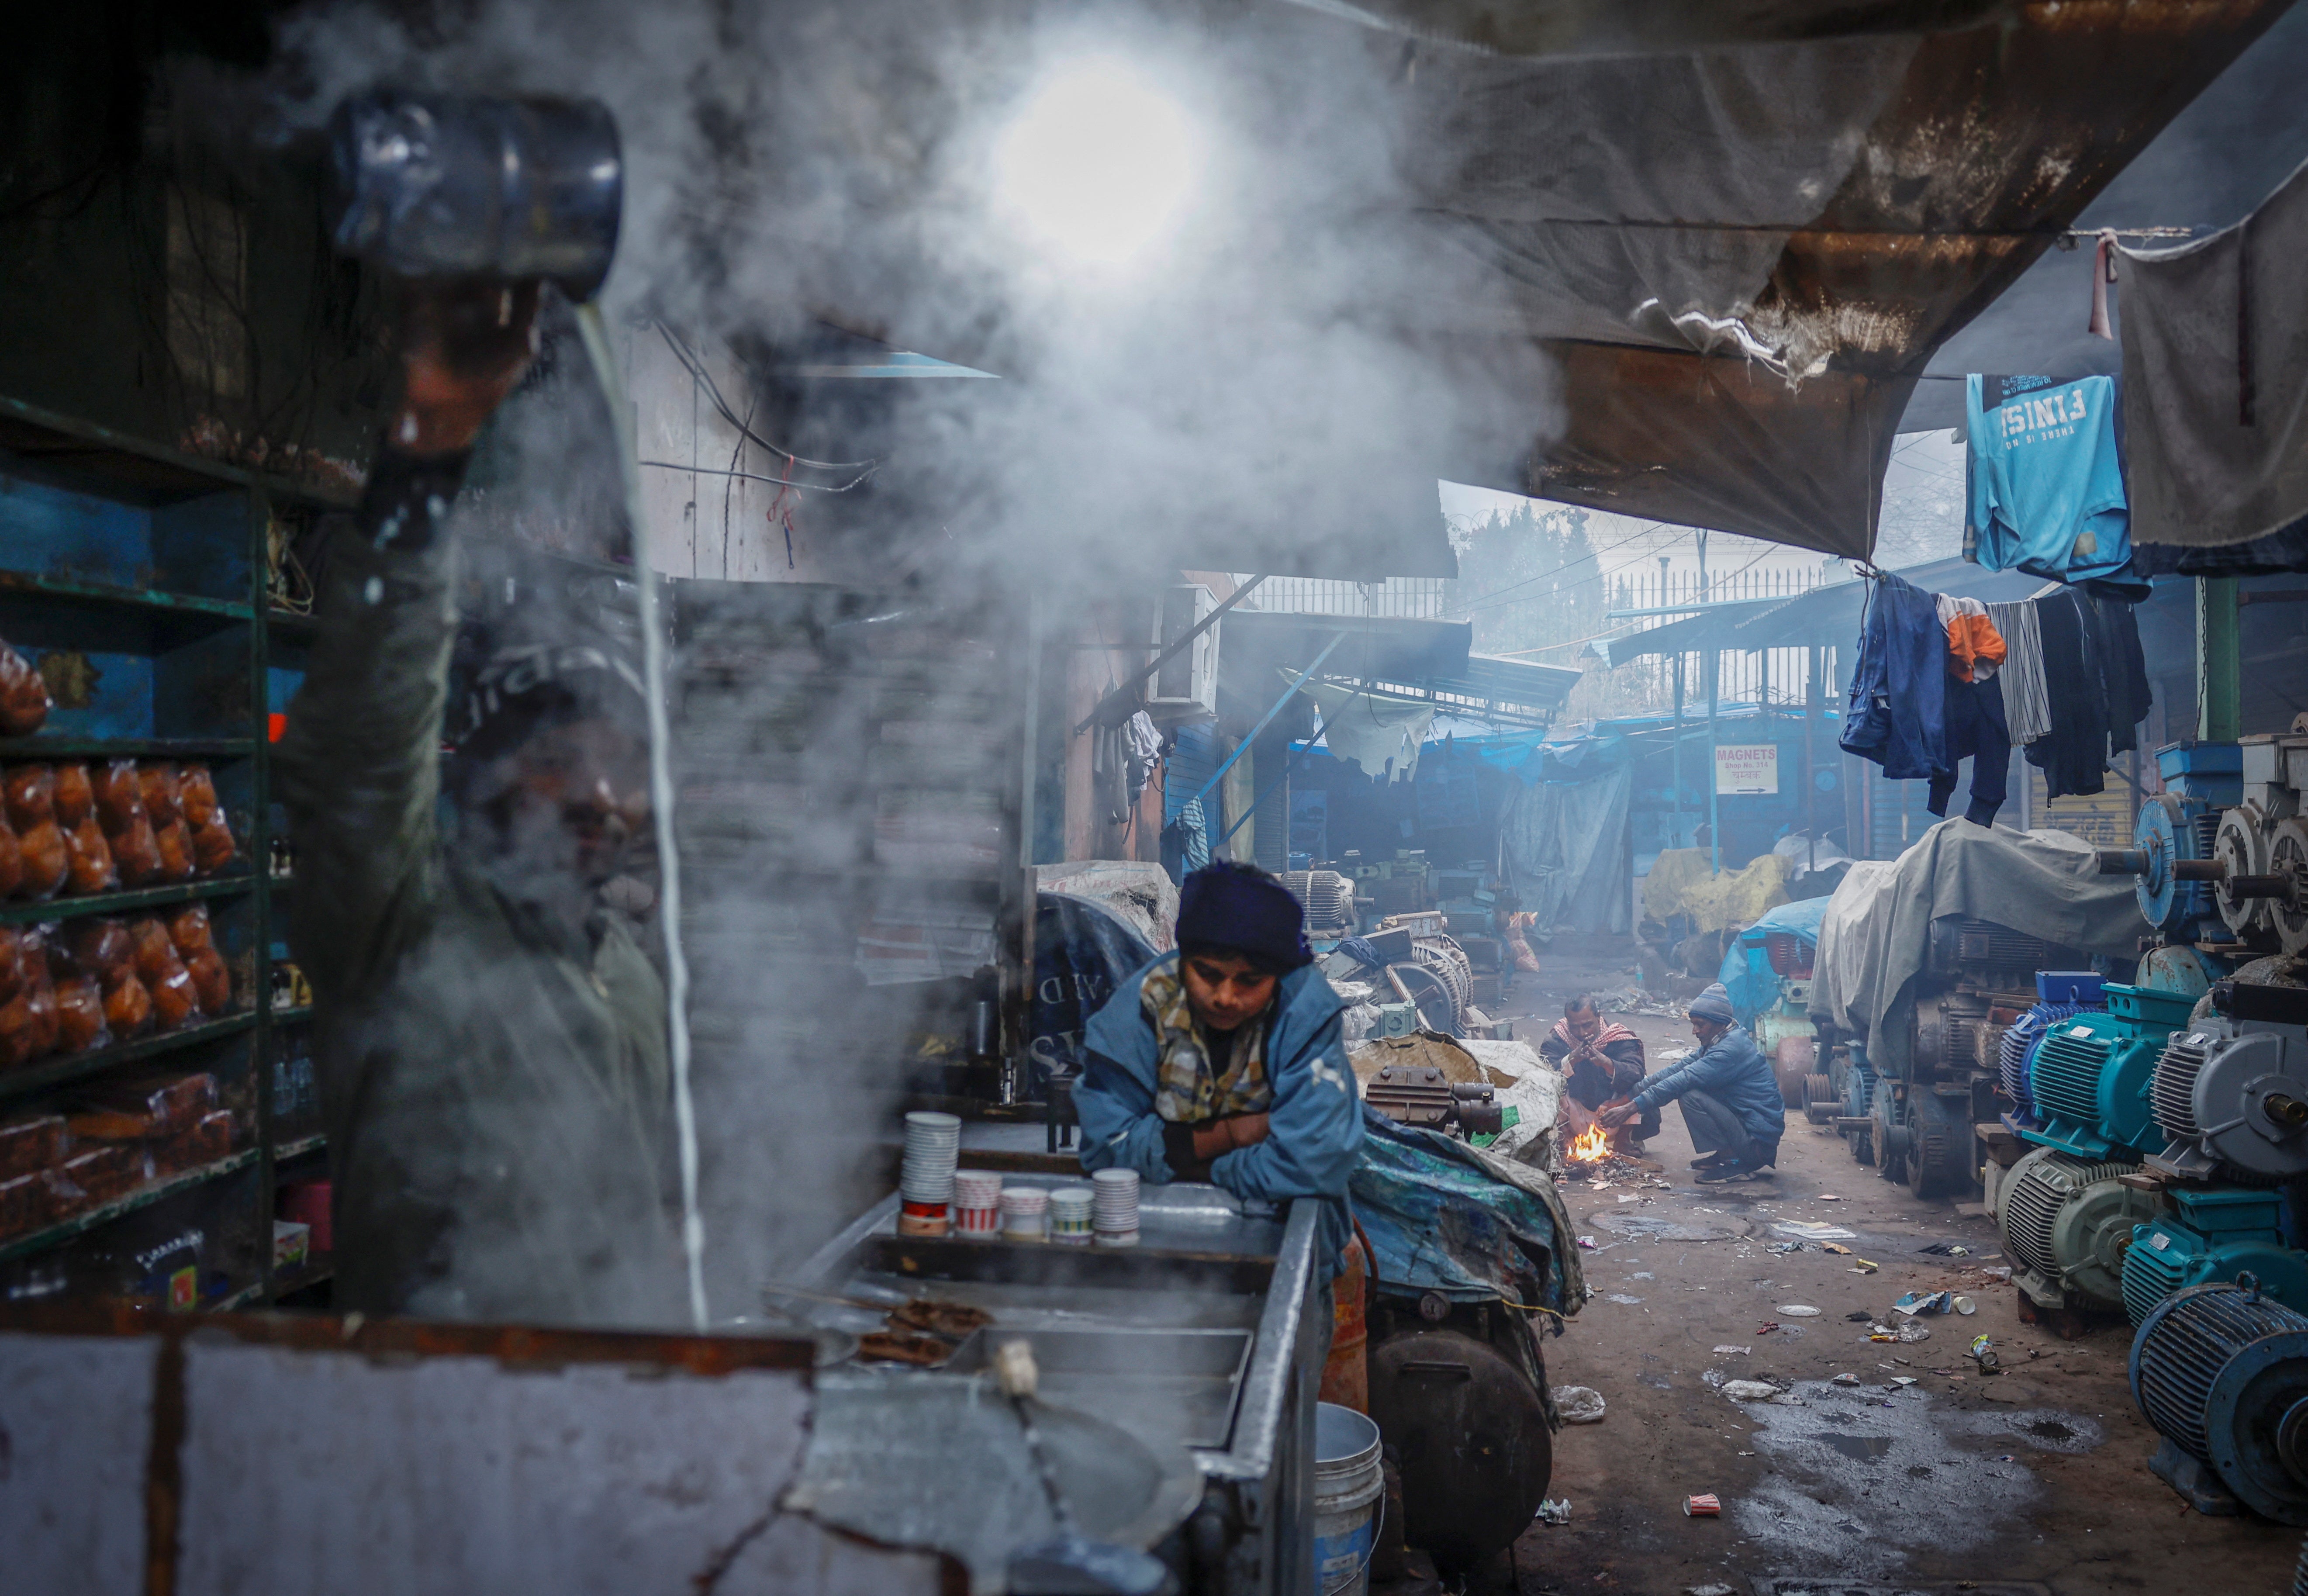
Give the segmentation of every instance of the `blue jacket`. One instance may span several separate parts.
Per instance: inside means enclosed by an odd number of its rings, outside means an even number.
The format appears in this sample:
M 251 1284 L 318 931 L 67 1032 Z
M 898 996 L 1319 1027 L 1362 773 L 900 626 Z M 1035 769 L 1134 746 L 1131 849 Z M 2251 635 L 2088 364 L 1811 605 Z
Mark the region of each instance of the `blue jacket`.
M 1308 965 L 1282 977 L 1264 1057 L 1273 1092 L 1267 1138 L 1254 1146 L 1226 1152 L 1212 1163 L 1215 1185 L 1245 1202 L 1319 1197 L 1326 1209 L 1320 1267 L 1325 1281 L 1335 1273 L 1350 1227 L 1346 1191 L 1363 1144 L 1361 1103 L 1341 1039 L 1339 998 L 1317 969 Z M 1081 1126 L 1081 1161 L 1087 1171 L 1115 1166 L 1133 1169 L 1149 1183 L 1167 1184 L 1176 1178 L 1165 1157 L 1162 1119 L 1153 1111 L 1158 1074 L 1156 1034 L 1141 1006 L 1142 982 L 1151 970 L 1177 962 L 1174 950 L 1127 979 L 1089 1021 L 1085 1032 L 1086 1067 L 1073 1094 Z
M 1651 1077 L 1632 1100 L 1637 1109 L 1649 1113 L 1693 1090 L 1704 1091 L 1735 1113 L 1752 1137 L 1777 1143 L 1785 1130 L 1784 1099 L 1771 1066 L 1745 1031 L 1734 1025 L 1709 1047 L 1680 1065 Z
M 1879 581 L 1869 599 L 1849 687 L 1840 745 L 1845 751 L 1879 763 L 1888 780 L 1926 780 L 1952 768 L 1946 755 L 1947 634 L 1938 617 L 1934 597 L 1888 574 Z

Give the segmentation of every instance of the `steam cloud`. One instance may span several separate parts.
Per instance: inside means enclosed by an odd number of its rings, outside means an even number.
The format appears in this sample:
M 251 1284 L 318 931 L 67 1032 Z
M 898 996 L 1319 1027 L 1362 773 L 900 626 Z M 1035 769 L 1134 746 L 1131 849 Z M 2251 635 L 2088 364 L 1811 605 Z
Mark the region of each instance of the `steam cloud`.
M 886 461 L 868 487 L 805 500 L 816 575 L 879 591 L 909 573 L 921 638 L 988 596 L 1032 589 L 1062 625 L 1193 566 L 1262 564 L 1278 548 L 1324 575 L 1383 574 L 1354 540 L 1387 481 L 1468 473 L 1516 459 L 1550 426 L 1547 370 L 1520 340 L 1489 270 L 1436 240 L 1404 173 L 1400 44 L 1292 6 L 934 5 L 884 0 L 811 4 L 483 0 L 426 30 L 368 5 L 317 5 L 288 17 L 264 90 L 277 134 L 316 128 L 343 96 L 377 87 L 597 97 L 616 114 L 626 153 L 625 221 L 605 303 L 614 323 L 662 319 L 696 345 L 761 354 L 807 345 L 829 320 L 1001 375 L 1000 383 L 881 384 L 908 393 L 880 409 L 770 402 L 755 429 L 819 459 Z M 898 1089 L 887 1059 L 912 1017 L 899 988 L 831 992 L 823 979 L 828 937 L 846 954 L 855 925 L 816 924 L 826 893 L 797 879 L 755 886 L 765 860 L 845 857 L 872 820 L 840 806 L 868 802 L 857 744 L 891 714 L 883 688 L 800 687 L 777 671 L 775 641 L 707 600 L 685 650 L 685 786 L 708 796 L 684 821 L 685 884 L 698 901 L 699 1069 L 710 1265 L 717 1314 L 752 1312 L 758 1289 L 874 1194 L 862 1152 Z M 1174 98 L 1200 131 L 1203 161 L 1176 229 L 1146 255 L 1113 270 L 1070 268 L 1015 224 L 994 186 L 997 141 L 1037 85 L 1081 58 L 1118 60 Z M 607 433 L 571 346 L 498 423 L 462 516 L 516 534 L 611 518 Z M 901 718 L 958 750 L 987 738 L 975 708 L 1010 690 L 991 649 L 965 652 Z M 710 795 L 738 790 L 754 822 L 725 824 Z M 814 763 L 807 801 L 770 767 Z M 569 1202 L 585 1201 L 584 1171 L 572 1169 Z

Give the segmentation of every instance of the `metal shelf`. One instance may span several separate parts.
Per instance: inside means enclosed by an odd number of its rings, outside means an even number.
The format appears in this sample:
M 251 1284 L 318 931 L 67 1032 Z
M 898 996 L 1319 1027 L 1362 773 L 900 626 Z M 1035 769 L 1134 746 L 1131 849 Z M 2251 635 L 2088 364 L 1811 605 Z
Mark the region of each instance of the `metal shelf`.
M 314 1265 L 310 1264 L 274 1279 L 271 1295 L 274 1300 L 333 1279 L 333 1261 Z
M 322 1150 L 325 1147 L 326 1138 L 323 1134 L 314 1134 L 297 1138 L 277 1144 L 273 1152 L 273 1160 L 276 1166 L 283 1161 Z
M 39 1062 L 0 1074 L 0 1101 L 11 1100 L 108 1070 L 118 1065 L 251 1031 L 257 1021 L 254 1013 L 242 1013 L 199 1025 L 142 1038 L 133 1041 Z
M 13 398 L 0 396 L 0 447 L 30 461 L 85 478 L 95 478 L 133 491 L 172 497 L 232 487 L 259 488 L 271 496 L 338 508 L 352 507 L 358 496 L 350 487 L 329 487 L 221 462 Z
M 72 1218 L 0 1245 L 0 1263 L 37 1252 L 187 1190 L 255 1164 L 260 1150 L 250 1147 L 215 1162 L 156 1180 L 121 1197 L 86 1211 Z
M 87 895 L 62 895 L 42 902 L 15 902 L 0 903 L 0 925 L 13 925 L 75 919 L 91 915 L 115 915 L 208 898 L 254 892 L 255 876 L 245 870 L 236 874 L 158 887 L 126 890 Z
M 141 590 L 0 568 L 0 596 L 15 595 L 57 599 L 86 604 L 179 615 L 225 623 L 253 620 L 254 608 L 250 603 L 152 590 Z
M 234 758 L 253 755 L 257 746 L 254 738 L 105 738 L 36 734 L 28 738 L 0 739 L 0 760 L 116 757 L 188 758 L 211 757 Z

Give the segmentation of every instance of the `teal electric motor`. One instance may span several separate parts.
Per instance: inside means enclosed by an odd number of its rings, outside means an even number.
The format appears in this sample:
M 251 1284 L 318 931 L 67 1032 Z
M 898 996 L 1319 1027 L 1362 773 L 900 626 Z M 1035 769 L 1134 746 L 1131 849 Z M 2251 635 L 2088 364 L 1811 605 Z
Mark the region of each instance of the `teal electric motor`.
M 2308 1313 L 2308 1256 L 2286 1246 L 2281 1230 L 2283 1197 L 2278 1191 L 2235 1186 L 2194 1188 L 2171 1188 L 2172 1210 L 2134 1228 L 2123 1265 L 2122 1291 L 2128 1319 L 2137 1327 L 2160 1301 L 2185 1287 L 2234 1280 L 2247 1272 L 2260 1281 L 2262 1294 L 2296 1311 Z
M 2020 1129 L 2024 1138 L 2089 1160 L 2120 1158 L 2158 1151 L 2166 1140 L 2156 1121 L 2149 1090 L 2166 1040 L 2174 1030 L 2186 1023 L 2192 1002 L 2178 995 L 2113 983 L 2104 986 L 2106 1013 L 2081 1013 L 2049 1024 L 2035 1051 L 2028 1084 L 2038 1125 Z

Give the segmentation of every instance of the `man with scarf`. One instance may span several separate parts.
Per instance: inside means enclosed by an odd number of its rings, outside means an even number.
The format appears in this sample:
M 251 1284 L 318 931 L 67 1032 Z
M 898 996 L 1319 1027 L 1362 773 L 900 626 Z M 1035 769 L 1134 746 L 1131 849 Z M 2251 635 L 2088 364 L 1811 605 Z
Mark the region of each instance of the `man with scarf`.
M 1623 1024 L 1603 1019 L 1590 995 L 1581 993 L 1566 1001 L 1563 1016 L 1542 1042 L 1539 1051 L 1566 1076 L 1566 1094 L 1591 1112 L 1630 1097 L 1644 1078 L 1646 1061 L 1643 1044 L 1632 1030 Z M 1638 1142 L 1658 1134 L 1658 1117 L 1654 1111 L 1643 1117 L 1634 1134 Z
M 1303 933 L 1303 909 L 1276 877 L 1252 866 L 1221 861 L 1189 875 L 1181 890 L 1175 952 L 1164 954 L 1122 987 L 1085 1028 L 1086 1067 L 1075 1091 L 1084 1169 L 1131 1168 L 1148 1182 L 1208 1181 L 1247 1203 L 1317 1200 L 1324 1207 L 1320 1265 L 1326 1280 L 1335 1273 L 1350 1229 L 1346 1191 L 1362 1144 L 1361 1104 L 1341 1042 L 1341 1002 L 1313 963 Z

